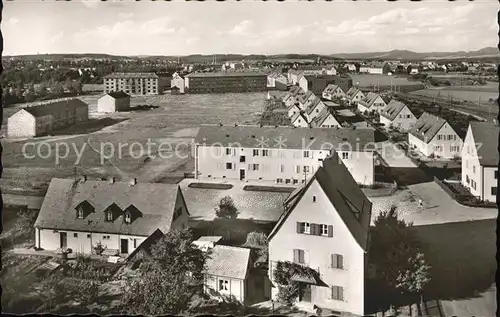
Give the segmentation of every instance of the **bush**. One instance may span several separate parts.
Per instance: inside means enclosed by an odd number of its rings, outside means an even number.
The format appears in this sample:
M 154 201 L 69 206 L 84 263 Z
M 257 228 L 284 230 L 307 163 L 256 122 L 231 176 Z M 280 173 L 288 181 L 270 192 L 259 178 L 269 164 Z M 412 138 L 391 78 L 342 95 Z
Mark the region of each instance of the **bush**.
M 278 291 L 277 298 L 278 302 L 284 303 L 285 304 L 289 306 L 292 306 L 299 296 L 299 288 L 297 283 L 292 283 L 289 285 L 284 285 L 286 286 L 278 285 Z

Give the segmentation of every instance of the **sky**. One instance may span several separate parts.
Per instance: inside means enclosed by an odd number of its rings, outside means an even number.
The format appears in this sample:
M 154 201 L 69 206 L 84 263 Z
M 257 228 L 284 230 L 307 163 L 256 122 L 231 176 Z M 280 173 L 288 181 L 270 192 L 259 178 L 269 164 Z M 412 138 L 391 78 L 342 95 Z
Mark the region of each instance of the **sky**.
M 308 54 L 323 54 L 376 52 L 405 49 L 417 52 L 434 52 L 469 51 L 498 45 L 497 13 L 500 8 L 498 1 L 445 1 L 429 0 L 422 3 L 405 1 L 392 2 L 380 1 L 362 2 L 358 1 L 308 2 L 299 1 L 277 2 L 249 1 L 235 2 L 179 2 L 112 0 L 105 2 L 77 0 L 72 1 L 34 0 L 4 1 L 1 28 L 4 40 L 4 55 L 60 53 L 101 53 L 117 55 L 178 55 L 201 54 L 281 54 L 285 53 Z

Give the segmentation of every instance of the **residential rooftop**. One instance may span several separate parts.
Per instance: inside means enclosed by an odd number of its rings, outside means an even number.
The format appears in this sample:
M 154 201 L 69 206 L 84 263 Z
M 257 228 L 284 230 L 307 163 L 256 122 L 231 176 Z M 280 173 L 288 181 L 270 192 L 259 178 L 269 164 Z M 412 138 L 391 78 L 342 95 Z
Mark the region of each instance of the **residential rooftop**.
M 206 273 L 211 275 L 220 276 L 231 278 L 242 279 L 242 280 L 246 278 L 248 273 L 250 260 L 250 249 L 244 248 L 220 245 L 216 245 L 212 249 L 209 257 L 206 262 Z
M 108 79 L 106 78 L 114 79 L 112 78 L 119 79 L 125 79 L 144 78 L 160 78 L 154 73 L 137 73 L 129 72 L 125 73 L 121 72 L 123 73 L 113 73 L 103 77 L 103 78 Z
M 186 75 L 185 77 L 195 78 L 200 77 L 262 77 L 262 76 L 266 77 L 268 76 L 264 73 L 252 72 L 197 72 Z
M 446 122 L 446 120 L 440 117 L 431 114 L 427 112 L 424 112 L 417 121 L 413 127 L 409 132 L 411 134 L 420 140 L 429 143 L 439 131 Z
M 397 101 L 393 99 L 389 103 L 384 109 L 381 113 L 380 115 L 390 120 L 391 121 L 393 121 L 398 115 L 406 106 L 404 103 Z
M 478 157 L 481 165 L 485 166 L 498 167 L 499 160 L 498 145 L 499 135 L 500 131 L 500 127 L 496 124 L 485 122 L 470 122 L 470 127 L 473 137 L 475 145 L 480 145 L 477 150 Z
M 65 99 L 41 104 L 31 105 L 22 109 L 26 111 L 35 117 L 41 117 L 50 115 L 61 112 L 64 109 L 70 110 L 71 109 L 73 110 L 81 108 L 88 108 L 88 104 L 77 98 L 73 98 L 69 99 Z

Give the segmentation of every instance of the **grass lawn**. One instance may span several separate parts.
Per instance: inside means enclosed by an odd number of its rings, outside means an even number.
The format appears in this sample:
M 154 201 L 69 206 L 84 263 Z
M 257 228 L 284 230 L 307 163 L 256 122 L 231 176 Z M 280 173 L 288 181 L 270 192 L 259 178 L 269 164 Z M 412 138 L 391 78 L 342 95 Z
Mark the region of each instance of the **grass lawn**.
M 86 174 L 90 177 L 103 177 L 114 176 L 120 178 L 138 177 L 142 181 L 160 181 L 178 168 L 183 169 L 191 166 L 189 157 L 183 157 L 192 151 L 189 145 L 196 135 L 199 124 L 231 124 L 235 123 L 246 124 L 258 124 L 265 100 L 265 93 L 165 95 L 132 98 L 131 105 L 151 105 L 158 108 L 145 111 L 138 111 L 109 114 L 104 117 L 95 113 L 98 96 L 85 96 L 80 98 L 89 103 L 90 117 L 97 118 L 88 125 L 88 131 L 78 131 L 83 135 L 74 135 L 75 131 L 67 131 L 68 135 L 61 135 L 36 138 L 32 140 L 14 141 L 6 139 L 2 142 L 3 150 L 3 167 L 11 170 L 5 177 L 15 180 L 22 179 L 26 187 L 33 183 L 40 182 L 47 184 L 51 177 L 68 177 L 73 175 L 76 162 L 78 174 Z M 11 115 L 24 105 L 20 105 L 5 110 L 5 118 Z M 119 122 L 96 131 L 100 124 Z M 36 142 L 27 147 L 23 153 L 23 147 L 29 142 Z M 58 153 L 61 159 L 56 159 Z
M 469 88 L 475 90 L 470 90 L 466 87 L 448 87 L 445 89 L 428 89 L 411 92 L 413 94 L 421 95 L 440 98 L 445 99 L 453 98 L 455 101 L 459 100 L 471 102 L 478 103 L 484 106 L 495 105 L 489 102 L 490 98 L 494 100 L 498 98 L 498 93 L 485 89 L 481 91 L 474 88 Z

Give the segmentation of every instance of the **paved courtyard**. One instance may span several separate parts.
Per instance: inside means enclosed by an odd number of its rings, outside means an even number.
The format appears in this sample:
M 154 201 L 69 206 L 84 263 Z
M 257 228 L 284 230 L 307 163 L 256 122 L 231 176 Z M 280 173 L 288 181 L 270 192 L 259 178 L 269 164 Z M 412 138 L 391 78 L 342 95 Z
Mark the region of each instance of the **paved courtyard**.
M 386 163 L 391 167 L 400 168 L 412 168 L 417 167 L 405 154 L 402 150 L 397 147 L 396 144 L 388 140 L 386 141 L 377 143 L 377 150 Z

